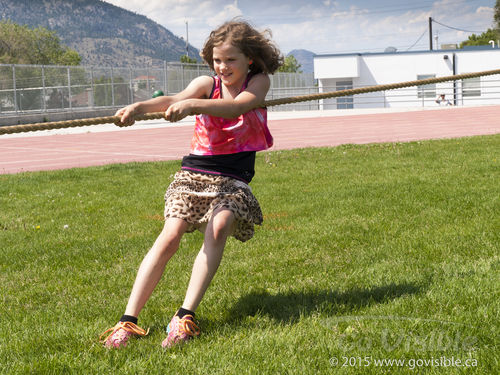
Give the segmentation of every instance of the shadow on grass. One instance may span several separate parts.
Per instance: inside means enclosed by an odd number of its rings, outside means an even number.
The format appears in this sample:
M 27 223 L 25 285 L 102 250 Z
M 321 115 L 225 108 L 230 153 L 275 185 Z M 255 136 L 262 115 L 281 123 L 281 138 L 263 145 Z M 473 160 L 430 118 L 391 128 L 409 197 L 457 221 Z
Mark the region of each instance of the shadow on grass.
M 367 289 L 356 288 L 343 292 L 327 291 L 294 292 L 271 294 L 266 291 L 258 291 L 249 293 L 238 300 L 231 308 L 226 323 L 235 324 L 247 316 L 253 316 L 258 314 L 268 316 L 280 322 L 291 323 L 297 321 L 300 317 L 318 313 L 322 315 L 337 315 L 350 314 L 360 309 L 371 305 L 384 303 L 404 296 L 422 293 L 423 287 L 420 285 L 409 283 L 393 284 L 377 286 Z

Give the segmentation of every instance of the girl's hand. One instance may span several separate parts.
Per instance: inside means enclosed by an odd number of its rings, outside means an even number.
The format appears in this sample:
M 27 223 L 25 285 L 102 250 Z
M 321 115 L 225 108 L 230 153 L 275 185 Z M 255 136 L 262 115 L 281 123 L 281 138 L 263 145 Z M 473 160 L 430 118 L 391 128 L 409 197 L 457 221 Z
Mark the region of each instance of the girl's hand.
M 115 116 L 119 116 L 120 117 L 120 121 L 119 122 L 115 122 L 115 125 L 120 126 L 130 126 L 134 124 L 135 120 L 134 116 L 140 114 L 139 109 L 139 103 L 135 103 L 118 110 L 115 114 Z
M 179 121 L 184 118 L 193 114 L 192 109 L 191 101 L 188 99 L 184 100 L 171 104 L 165 113 L 165 118 L 167 121 L 174 122 Z

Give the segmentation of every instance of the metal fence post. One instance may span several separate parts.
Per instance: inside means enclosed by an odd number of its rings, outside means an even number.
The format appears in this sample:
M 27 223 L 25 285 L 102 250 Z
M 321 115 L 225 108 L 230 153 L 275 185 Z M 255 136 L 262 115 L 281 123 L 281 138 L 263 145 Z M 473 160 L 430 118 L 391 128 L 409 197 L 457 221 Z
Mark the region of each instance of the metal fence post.
M 45 75 L 45 71 L 44 66 L 43 64 L 41 68 L 42 70 L 42 108 L 43 112 L 46 112 L 47 108 L 46 107 L 46 94 Z
M 90 69 L 91 91 L 91 103 L 89 103 L 92 108 L 96 107 L 95 106 L 95 96 L 94 79 L 93 72 L 93 68 L 91 65 Z
M 18 110 L 17 99 L 17 91 L 16 78 L 15 69 L 15 65 L 12 65 L 13 86 L 14 100 L 14 106 L 16 114 L 17 114 Z
M 181 90 L 178 91 L 182 91 L 183 90 L 185 86 L 184 81 L 184 65 L 185 64 L 181 63 Z
M 132 104 L 134 101 L 133 82 L 132 81 L 132 69 L 130 66 L 129 71 L 129 85 L 130 99 L 129 104 Z
M 167 62 L 168 61 L 164 60 L 163 69 L 164 67 L 164 84 L 163 88 L 164 94 L 168 96 L 168 79 L 167 66 Z
M 70 69 L 71 68 L 67 67 L 67 71 L 68 85 L 68 95 L 69 109 L 72 110 L 71 90 L 71 80 Z
M 115 102 L 114 87 L 114 74 L 113 67 L 111 67 L 111 90 L 112 102 L 112 106 L 115 106 Z

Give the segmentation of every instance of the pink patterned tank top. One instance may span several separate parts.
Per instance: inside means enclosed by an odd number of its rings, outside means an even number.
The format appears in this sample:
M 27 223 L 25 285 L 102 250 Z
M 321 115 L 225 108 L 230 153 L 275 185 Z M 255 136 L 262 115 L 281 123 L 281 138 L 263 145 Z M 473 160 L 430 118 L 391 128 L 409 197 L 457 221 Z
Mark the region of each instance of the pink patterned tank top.
M 196 155 L 215 155 L 230 154 L 248 151 L 259 151 L 267 149 L 273 145 L 273 139 L 267 125 L 267 110 L 264 108 L 256 108 L 234 119 L 227 119 L 203 114 L 196 116 L 196 120 L 194 134 L 191 143 L 191 148 L 190 153 Z M 214 77 L 214 87 L 210 99 L 218 99 L 222 97 L 221 82 L 219 76 Z M 244 84 L 241 91 L 245 90 L 251 77 L 249 74 Z

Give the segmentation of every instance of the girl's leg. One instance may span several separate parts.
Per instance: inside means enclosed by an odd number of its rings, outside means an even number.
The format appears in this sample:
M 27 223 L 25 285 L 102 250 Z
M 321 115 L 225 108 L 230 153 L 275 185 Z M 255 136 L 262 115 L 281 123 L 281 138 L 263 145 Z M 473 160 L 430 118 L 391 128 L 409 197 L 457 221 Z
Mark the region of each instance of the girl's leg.
M 182 308 L 192 311 L 195 311 L 201 301 L 202 298 L 218 268 L 220 263 L 227 238 L 232 232 L 235 219 L 233 213 L 229 210 L 225 209 L 221 209 L 215 211 L 205 230 L 204 242 L 201 249 L 196 258 L 194 263 L 190 280 Z
M 175 218 L 170 218 L 166 220 L 162 231 L 140 265 L 125 312 L 125 315 L 137 317 L 152 293 L 163 273 L 168 260 L 173 256 L 179 247 L 180 241 L 187 228 L 187 224 L 184 220 Z

